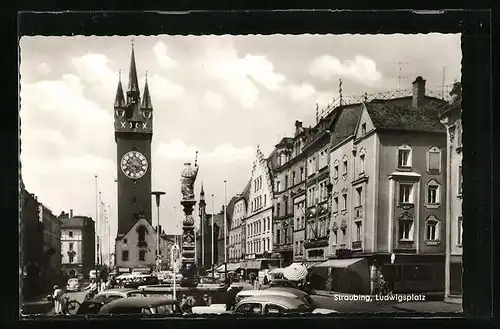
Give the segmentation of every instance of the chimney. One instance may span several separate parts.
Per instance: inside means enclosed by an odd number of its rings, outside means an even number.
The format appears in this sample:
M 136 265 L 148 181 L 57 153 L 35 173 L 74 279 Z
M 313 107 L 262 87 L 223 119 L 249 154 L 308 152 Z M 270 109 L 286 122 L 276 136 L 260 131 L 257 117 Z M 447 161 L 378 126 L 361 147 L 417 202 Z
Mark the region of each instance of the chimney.
M 450 103 L 452 104 L 456 103 L 458 99 L 460 99 L 462 92 L 461 83 L 459 82 L 455 82 L 451 91 L 449 94 L 451 96 Z
M 425 80 L 420 76 L 418 76 L 412 84 L 413 86 L 413 96 L 412 107 L 417 108 L 423 105 L 425 97 L 425 86 L 426 80 Z
M 70 209 L 70 211 L 69 218 L 73 218 L 73 209 Z

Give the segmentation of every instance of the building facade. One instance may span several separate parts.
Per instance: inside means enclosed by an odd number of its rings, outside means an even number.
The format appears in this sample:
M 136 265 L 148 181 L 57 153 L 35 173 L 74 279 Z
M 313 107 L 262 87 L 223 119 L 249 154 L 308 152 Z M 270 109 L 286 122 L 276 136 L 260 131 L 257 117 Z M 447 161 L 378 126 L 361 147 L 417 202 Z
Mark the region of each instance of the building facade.
M 152 271 L 156 266 L 157 234 L 155 229 L 151 225 L 145 218 L 140 218 L 136 222 L 134 226 L 130 229 L 128 233 L 121 237 L 120 241 L 115 248 L 117 257 L 116 261 L 119 273 L 129 272 L 136 268 L 148 268 Z
M 42 220 L 39 216 L 39 203 L 36 196 L 30 193 L 26 190 L 22 189 L 20 201 L 21 210 L 20 233 L 20 252 L 21 266 L 23 267 L 22 290 L 23 299 L 28 298 L 40 293 L 41 283 L 41 267 L 43 263 L 44 255 L 43 249 L 44 249 L 43 233 L 44 229 Z
M 94 222 L 90 217 L 80 216 L 73 216 L 73 210 L 68 214 L 63 212 L 59 217 L 61 224 L 61 247 L 62 269 L 68 276 L 72 277 L 81 274 L 85 277 L 89 277 L 89 271 L 95 268 L 95 227 Z
M 53 214 L 51 210 L 42 204 L 39 204 L 39 215 L 42 219 L 43 226 L 44 226 L 43 236 L 44 250 L 46 265 L 47 270 L 55 274 L 59 274 L 61 269 L 61 222 L 55 214 Z
M 329 201 L 331 188 L 331 184 L 329 174 L 329 145 L 331 131 L 331 127 L 337 116 L 337 111 L 333 111 L 323 118 L 318 118 L 318 122 L 311 130 L 303 150 L 306 156 L 306 172 L 305 187 L 306 191 L 303 207 L 305 210 L 305 216 L 304 257 L 307 263 L 313 263 L 328 260 L 329 252 L 328 244 L 330 211 L 331 211 Z
M 330 230 L 330 260 L 323 265 L 334 272 L 336 286 L 334 290 L 342 289 L 352 292 L 375 293 L 378 277 L 385 276 L 393 292 L 439 292 L 444 285 L 444 268 L 446 200 L 443 195 L 446 188 L 446 168 L 445 164 L 446 134 L 438 119 L 438 112 L 445 102 L 425 95 L 425 81 L 419 76 L 413 84 L 413 96 L 387 100 L 376 100 L 350 106 L 352 115 L 343 122 L 342 115 L 332 129 L 331 146 L 332 214 Z M 356 126 L 352 130 L 352 121 L 358 116 Z
M 446 165 L 448 174 L 446 196 L 447 202 L 445 242 L 446 246 L 445 281 L 445 298 L 450 301 L 454 301 L 461 302 L 462 296 L 462 230 L 463 226 L 462 207 L 462 127 L 461 113 L 462 111 L 461 104 L 461 84 L 456 82 L 450 95 L 451 97 L 450 103 L 440 115 L 441 121 L 446 128 L 448 137 L 447 142 L 447 158 Z
M 145 84 L 143 96 L 141 100 L 135 60 L 134 50 L 132 47 L 128 86 L 125 99 L 122 86 L 121 79 L 118 83 L 114 107 L 114 123 L 115 139 L 117 147 L 117 178 L 118 200 L 118 228 L 115 243 L 116 263 L 118 267 L 128 268 L 132 265 L 139 264 L 148 264 L 155 263 L 156 248 L 141 248 L 139 244 L 130 242 L 138 239 L 137 234 L 134 230 L 138 227 L 144 227 L 148 232 L 152 229 L 151 206 L 151 145 L 153 134 L 153 109 L 147 79 Z M 151 234 L 147 234 L 147 238 L 139 243 L 149 242 Z M 125 244 L 124 239 L 130 241 Z M 125 253 L 130 256 L 124 258 Z
M 233 210 L 232 220 L 229 229 L 229 262 L 237 264 L 241 261 L 244 254 L 244 238 L 242 230 L 242 226 L 246 217 L 247 211 L 247 206 L 248 198 L 250 190 L 251 183 L 249 182 L 246 186 L 242 193 L 238 194 L 236 197 Z
M 272 179 L 268 162 L 259 148 L 257 148 L 256 160 L 254 162 L 251 174 L 251 183 L 249 195 L 249 205 L 245 222 L 245 257 L 246 261 L 243 266 L 247 270 L 254 271 L 267 268 L 272 251 L 272 242 L 273 238 L 272 223 L 272 206 L 273 194 Z

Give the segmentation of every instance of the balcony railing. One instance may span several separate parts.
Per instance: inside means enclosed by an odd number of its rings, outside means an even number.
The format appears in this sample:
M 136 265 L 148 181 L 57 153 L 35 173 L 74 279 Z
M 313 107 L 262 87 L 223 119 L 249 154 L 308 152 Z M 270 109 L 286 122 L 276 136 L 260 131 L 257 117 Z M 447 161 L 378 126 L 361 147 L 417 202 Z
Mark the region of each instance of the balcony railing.
M 353 250 L 357 250 L 362 249 L 362 241 L 353 241 L 352 244 L 352 248 Z

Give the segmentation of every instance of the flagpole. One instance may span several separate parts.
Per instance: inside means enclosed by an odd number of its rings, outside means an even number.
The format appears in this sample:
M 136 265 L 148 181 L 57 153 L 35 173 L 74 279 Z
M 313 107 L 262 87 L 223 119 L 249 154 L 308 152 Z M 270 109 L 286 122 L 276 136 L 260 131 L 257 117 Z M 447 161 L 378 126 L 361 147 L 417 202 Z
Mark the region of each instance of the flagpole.
M 214 269 L 215 271 L 214 264 L 214 245 L 215 243 L 214 238 L 215 232 L 214 227 L 214 223 L 215 217 L 214 219 L 215 211 L 215 196 L 216 195 L 212 194 L 212 204 L 213 208 L 211 221 L 212 223 L 212 227 L 211 250 L 211 254 L 212 272 L 212 276 L 215 277 L 215 276 Z
M 227 209 L 226 211 L 227 205 L 226 186 L 227 181 L 225 179 L 224 182 L 224 262 L 227 263 Z
M 94 268 L 96 276 L 96 283 L 98 278 L 97 273 L 99 257 L 99 252 L 98 254 L 99 246 L 98 225 L 99 210 L 98 209 L 99 196 L 98 187 L 98 175 L 94 175 L 95 179 L 95 224 L 94 228 L 95 234 L 95 261 Z

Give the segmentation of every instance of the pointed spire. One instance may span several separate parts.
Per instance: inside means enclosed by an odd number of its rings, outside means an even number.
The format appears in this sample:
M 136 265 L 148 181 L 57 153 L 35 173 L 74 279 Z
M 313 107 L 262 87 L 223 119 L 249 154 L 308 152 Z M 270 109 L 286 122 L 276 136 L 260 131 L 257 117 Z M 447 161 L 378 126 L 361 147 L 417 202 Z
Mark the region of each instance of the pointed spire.
M 131 57 L 129 75 L 129 81 L 127 93 L 132 92 L 138 94 L 139 94 L 139 87 L 138 82 L 136 65 L 135 61 L 135 57 L 133 39 L 132 40 L 132 44 Z
M 200 199 L 204 199 L 205 194 L 203 185 L 203 181 L 202 180 L 201 184 Z
M 147 79 L 147 72 L 146 70 L 145 82 L 144 93 L 143 95 L 141 108 L 144 109 L 152 109 L 152 104 L 150 95 L 149 90 Z
M 124 94 L 121 81 L 121 69 L 119 72 L 119 80 L 117 88 L 116 96 L 114 106 L 116 108 L 120 108 L 125 106 L 125 101 Z

